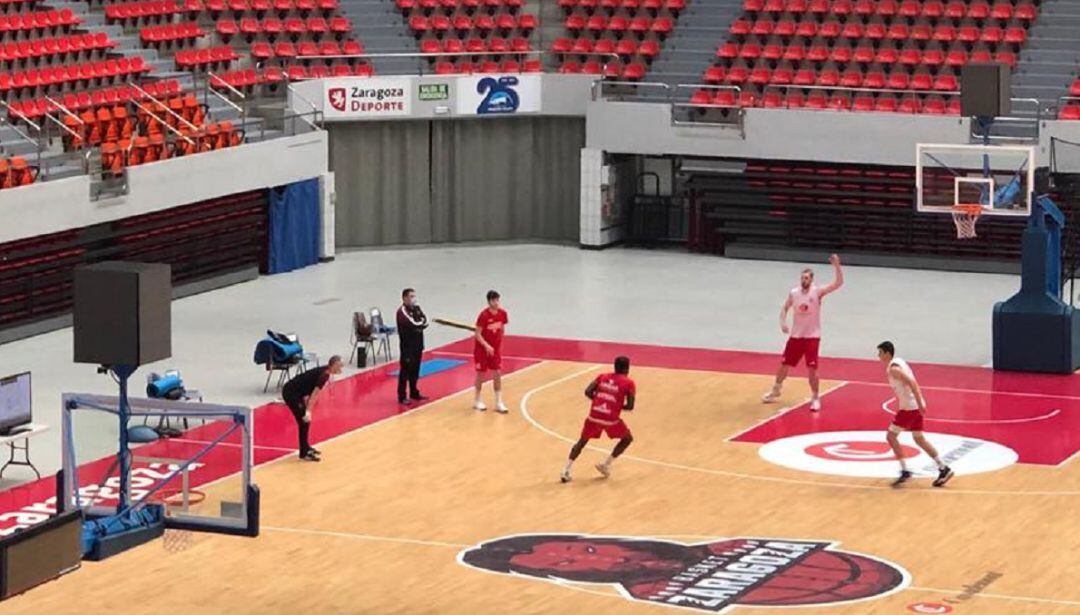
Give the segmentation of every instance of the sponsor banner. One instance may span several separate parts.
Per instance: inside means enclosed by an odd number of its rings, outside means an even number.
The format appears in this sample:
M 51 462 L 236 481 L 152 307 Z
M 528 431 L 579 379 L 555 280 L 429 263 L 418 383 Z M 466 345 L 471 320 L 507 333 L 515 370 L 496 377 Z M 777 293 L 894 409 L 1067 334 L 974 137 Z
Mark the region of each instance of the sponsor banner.
M 324 89 L 323 109 L 325 120 L 343 119 L 376 119 L 382 117 L 392 117 L 407 116 L 411 114 L 412 104 L 411 80 L 407 78 L 360 78 L 356 79 L 323 79 Z
M 419 101 L 427 102 L 447 101 L 450 97 L 450 90 L 449 83 L 422 83 L 418 85 L 417 97 Z
M 457 80 L 456 111 L 458 115 L 492 115 L 540 112 L 541 105 L 540 96 L 541 86 L 540 75 L 504 75 L 493 74 L 461 77 Z
M 614 587 L 622 597 L 633 602 L 664 605 L 715 614 L 734 607 L 796 607 L 837 605 L 879 598 L 906 588 L 911 576 L 899 566 L 867 555 L 836 549 L 836 542 L 778 538 L 735 538 L 689 543 L 643 537 L 601 536 L 574 534 L 524 534 L 493 539 L 458 553 L 458 563 L 481 571 L 539 580 L 563 586 L 574 584 L 605 584 Z
M 811 433 L 779 439 L 763 445 L 759 450 L 761 457 L 775 464 L 797 470 L 841 476 L 883 478 L 898 475 L 899 467 L 894 455 L 885 440 L 885 431 L 850 431 Z M 973 474 L 1000 470 L 1017 462 L 1018 456 L 1014 450 L 999 444 L 973 437 L 948 434 L 926 433 L 926 437 L 937 449 L 943 461 L 951 467 L 957 475 Z M 936 476 L 937 470 L 934 461 L 916 446 L 906 441 L 910 436 L 901 435 L 901 449 L 909 469 L 917 475 Z

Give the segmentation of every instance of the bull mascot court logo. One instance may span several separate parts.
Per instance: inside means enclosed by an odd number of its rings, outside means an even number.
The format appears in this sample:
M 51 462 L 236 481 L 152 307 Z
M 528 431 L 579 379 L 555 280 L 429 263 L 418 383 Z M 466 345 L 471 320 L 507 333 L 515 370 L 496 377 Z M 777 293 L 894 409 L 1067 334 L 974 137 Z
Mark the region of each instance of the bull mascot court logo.
M 648 538 L 562 534 L 529 534 L 497 538 L 460 552 L 458 562 L 487 572 L 529 577 L 559 584 L 600 584 L 613 586 L 628 600 L 716 613 L 738 606 L 770 607 L 821 606 L 878 598 L 903 589 L 911 582 L 907 572 L 896 565 L 865 555 L 834 549 L 834 542 L 760 538 L 737 538 L 691 544 Z

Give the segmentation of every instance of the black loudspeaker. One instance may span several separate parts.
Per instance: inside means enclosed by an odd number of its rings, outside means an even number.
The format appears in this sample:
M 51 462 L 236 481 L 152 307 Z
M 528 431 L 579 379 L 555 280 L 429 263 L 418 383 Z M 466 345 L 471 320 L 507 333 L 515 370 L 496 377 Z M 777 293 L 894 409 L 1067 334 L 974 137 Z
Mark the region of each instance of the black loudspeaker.
M 1010 93 L 1011 89 L 1011 73 L 1008 65 L 996 63 L 970 63 L 962 66 L 960 83 L 961 115 L 965 116 L 1000 117 L 1009 115 L 1011 111 Z
M 74 362 L 104 365 L 141 365 L 171 356 L 171 267 L 166 264 L 157 264 L 108 261 L 76 269 L 74 275 Z
M 83 515 L 80 509 L 65 513 L 61 513 L 27 529 L 21 530 L 0 540 L 0 600 L 22 593 L 38 585 L 79 568 L 83 557 L 81 540 Z

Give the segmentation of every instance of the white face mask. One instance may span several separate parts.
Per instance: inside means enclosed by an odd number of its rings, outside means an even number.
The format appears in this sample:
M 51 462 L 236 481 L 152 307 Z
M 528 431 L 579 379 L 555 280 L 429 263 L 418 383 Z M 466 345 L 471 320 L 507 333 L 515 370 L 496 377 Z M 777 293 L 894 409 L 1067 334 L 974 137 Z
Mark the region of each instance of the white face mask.
M 409 300 L 409 305 L 413 307 L 414 307 L 418 306 L 418 298 L 415 296 Z

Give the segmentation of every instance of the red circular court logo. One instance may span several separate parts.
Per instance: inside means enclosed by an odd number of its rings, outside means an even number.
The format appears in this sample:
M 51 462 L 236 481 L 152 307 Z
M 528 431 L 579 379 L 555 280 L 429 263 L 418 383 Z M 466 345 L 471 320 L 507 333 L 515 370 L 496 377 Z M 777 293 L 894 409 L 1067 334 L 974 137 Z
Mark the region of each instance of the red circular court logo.
M 883 441 L 875 441 L 840 440 L 813 444 L 804 449 L 806 454 L 826 460 L 875 462 L 895 459 L 894 453 L 888 443 Z M 901 444 L 901 453 L 905 459 L 913 458 L 919 455 L 919 451 L 913 447 Z
M 952 607 L 944 604 L 933 602 L 918 602 L 907 606 L 908 610 L 915 613 L 936 615 L 950 613 L 954 610 Z

